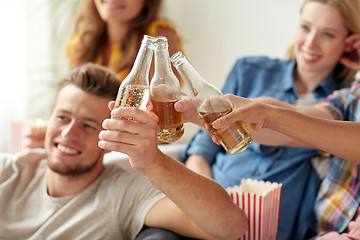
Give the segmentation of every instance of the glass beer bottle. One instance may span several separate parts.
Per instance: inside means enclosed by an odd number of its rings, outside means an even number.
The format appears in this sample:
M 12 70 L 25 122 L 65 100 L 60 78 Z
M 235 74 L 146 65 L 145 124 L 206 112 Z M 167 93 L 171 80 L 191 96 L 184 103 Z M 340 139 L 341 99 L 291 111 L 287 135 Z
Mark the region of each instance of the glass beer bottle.
M 219 89 L 204 80 L 191 64 L 187 60 L 183 54 L 179 51 L 171 57 L 171 61 L 183 79 L 186 85 L 184 87 L 190 91 L 194 107 L 195 107 L 205 123 L 209 126 L 210 131 L 218 140 L 228 153 L 234 155 L 246 149 L 252 143 L 252 136 L 250 132 L 242 122 L 238 121 L 226 128 L 220 129 L 214 129 L 212 126 L 212 122 L 232 111 L 232 105 L 223 95 Z
M 144 35 L 141 45 L 133 66 L 130 72 L 120 85 L 116 101 L 115 107 L 137 107 L 143 110 L 145 110 L 147 104 L 150 97 L 149 82 L 149 73 L 153 52 L 153 46 L 152 42 L 156 39 L 155 38 L 147 35 Z
M 163 142 L 174 142 L 183 136 L 184 132 L 182 113 L 175 111 L 174 104 L 181 99 L 181 90 L 179 81 L 173 72 L 171 66 L 168 48 L 168 43 L 165 37 L 159 36 L 153 43 L 155 47 L 154 51 L 155 65 L 155 72 L 150 84 L 150 90 L 151 100 L 154 107 L 153 111 L 159 118 L 159 128 L 157 131 L 157 138 Z

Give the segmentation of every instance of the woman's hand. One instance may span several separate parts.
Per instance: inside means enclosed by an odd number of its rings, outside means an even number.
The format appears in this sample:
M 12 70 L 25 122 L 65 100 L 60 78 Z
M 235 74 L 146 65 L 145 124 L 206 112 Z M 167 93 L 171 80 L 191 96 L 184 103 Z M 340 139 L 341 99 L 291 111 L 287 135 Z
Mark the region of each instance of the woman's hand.
M 258 130 L 264 128 L 266 115 L 267 114 L 266 110 L 267 108 L 271 109 L 272 108 L 268 105 L 261 103 L 260 98 L 259 100 L 255 99 L 248 99 L 230 94 L 226 94 L 225 97 L 232 103 L 233 107 L 232 111 L 228 114 L 218 119 L 211 124 L 216 129 L 218 129 L 230 126 L 233 123 L 237 121 L 241 121 L 245 123 L 247 127 L 251 130 Z
M 186 122 L 191 122 L 197 125 L 202 126 L 203 126 L 203 122 L 200 116 L 197 111 L 194 107 L 192 103 L 191 97 L 189 97 L 185 95 L 183 95 L 181 100 L 177 101 L 174 106 L 176 111 L 184 113 L 183 114 L 183 120 L 186 124 Z
M 28 132 L 26 134 L 25 132 L 24 147 L 25 149 L 42 148 L 44 148 L 44 144 L 46 132 L 46 127 L 41 127 L 43 128 L 30 128 Z
M 338 61 L 345 66 L 354 70 L 359 71 L 360 69 L 360 35 L 354 34 L 352 35 L 351 35 L 345 39 L 346 45 L 346 53 L 356 52 L 357 56 L 358 56 L 357 61 L 352 60 L 346 57 L 343 57 Z

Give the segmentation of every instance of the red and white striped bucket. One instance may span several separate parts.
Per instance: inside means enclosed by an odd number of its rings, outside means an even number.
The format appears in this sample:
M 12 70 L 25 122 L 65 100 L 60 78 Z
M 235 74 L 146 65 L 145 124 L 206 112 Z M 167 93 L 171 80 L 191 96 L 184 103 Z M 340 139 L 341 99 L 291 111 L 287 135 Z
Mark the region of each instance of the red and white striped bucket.
M 31 134 L 31 135 L 38 134 L 44 134 L 46 130 L 47 124 L 48 123 L 44 120 L 40 119 L 26 119 L 22 120 L 15 120 L 11 121 L 10 126 L 10 132 L 9 141 L 10 139 L 9 149 L 10 153 L 14 154 L 25 150 L 28 150 L 26 141 L 28 141 L 27 137 Z
M 244 210 L 248 218 L 248 224 L 249 228 L 245 235 L 239 238 L 241 240 L 276 240 L 277 238 L 279 217 L 281 194 L 282 184 L 261 181 L 250 179 L 242 179 L 241 185 L 226 189 L 237 206 Z

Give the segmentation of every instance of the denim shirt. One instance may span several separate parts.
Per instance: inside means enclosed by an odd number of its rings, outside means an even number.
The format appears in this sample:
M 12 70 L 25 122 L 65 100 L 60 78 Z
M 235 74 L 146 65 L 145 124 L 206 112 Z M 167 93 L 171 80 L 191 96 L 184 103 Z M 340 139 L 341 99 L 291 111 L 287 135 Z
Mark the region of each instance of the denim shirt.
M 192 154 L 201 155 L 208 161 L 212 169 L 213 178 L 225 188 L 240 184 L 242 178 L 259 179 L 283 184 L 280 211 L 278 239 L 282 240 L 295 239 L 305 239 L 307 232 L 314 233 L 314 215 L 313 208 L 320 181 L 318 176 L 311 163 L 311 158 L 319 154 L 316 150 L 287 147 L 269 146 L 253 143 L 244 151 L 236 155 L 230 155 L 219 145 L 214 144 L 209 136 L 201 129 L 193 138 L 181 155 L 183 161 Z M 230 73 L 223 89 L 224 94 L 229 93 L 248 98 L 253 98 L 263 96 L 272 97 L 291 104 L 295 103 L 298 97 L 293 76 L 293 72 L 296 61 L 273 59 L 266 57 L 245 57 L 237 60 Z M 313 95 L 317 101 L 325 97 L 338 87 L 334 73 L 313 89 Z

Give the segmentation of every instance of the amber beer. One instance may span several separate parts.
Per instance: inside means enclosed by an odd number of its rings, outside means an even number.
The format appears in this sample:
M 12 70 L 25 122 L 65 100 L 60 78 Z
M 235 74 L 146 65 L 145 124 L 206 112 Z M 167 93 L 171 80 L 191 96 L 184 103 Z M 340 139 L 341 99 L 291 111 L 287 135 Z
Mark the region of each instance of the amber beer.
M 153 99 L 151 100 L 154 107 L 153 111 L 159 118 L 159 128 L 157 132 L 157 138 L 164 142 L 173 142 L 181 138 L 184 134 L 183 119 L 182 113 L 175 111 L 174 105 L 177 101 L 166 100 L 164 97 L 159 99 Z
M 117 97 L 115 107 L 137 107 L 143 110 L 145 110 L 147 104 L 150 97 L 150 92 L 149 87 L 145 86 L 139 86 L 133 85 L 135 86 L 130 86 L 120 87 Z M 134 121 L 134 119 L 130 118 L 124 118 L 131 121 Z
M 153 43 L 155 47 L 154 53 L 155 61 L 155 70 L 150 85 L 151 100 L 154 107 L 154 112 L 159 118 L 159 128 L 157 131 L 157 138 L 163 142 L 172 142 L 176 141 L 182 137 L 184 133 L 183 120 L 182 113 L 176 112 L 174 109 L 175 102 L 181 99 L 181 90 L 179 81 L 172 70 L 169 58 L 168 43 L 166 37 L 160 36 L 159 35 Z
M 147 109 L 146 108 L 147 103 L 150 97 L 150 92 L 149 87 L 145 86 L 138 86 L 134 85 L 136 86 L 130 86 L 120 87 L 119 93 L 118 93 L 116 101 L 116 107 L 137 107 L 143 110 Z
M 193 105 L 204 121 L 209 127 L 211 132 L 218 140 L 229 154 L 234 155 L 246 149 L 252 143 L 252 134 L 242 122 L 236 122 L 226 128 L 217 130 L 212 127 L 212 122 L 232 111 L 232 104 L 227 100 L 219 89 L 213 85 L 205 81 L 202 77 L 189 62 L 180 51 L 171 56 L 171 61 L 179 73 L 186 84 L 185 85 L 184 91 L 187 95 L 191 96 Z
M 252 142 L 252 138 L 251 134 L 244 124 L 240 120 L 230 125 L 229 127 L 220 129 L 214 129 L 211 124 L 217 119 L 231 112 L 231 108 L 230 110 L 226 110 L 221 112 L 204 112 L 198 111 L 204 121 L 208 126 L 211 132 L 217 139 L 228 153 L 234 155 L 246 149 Z

